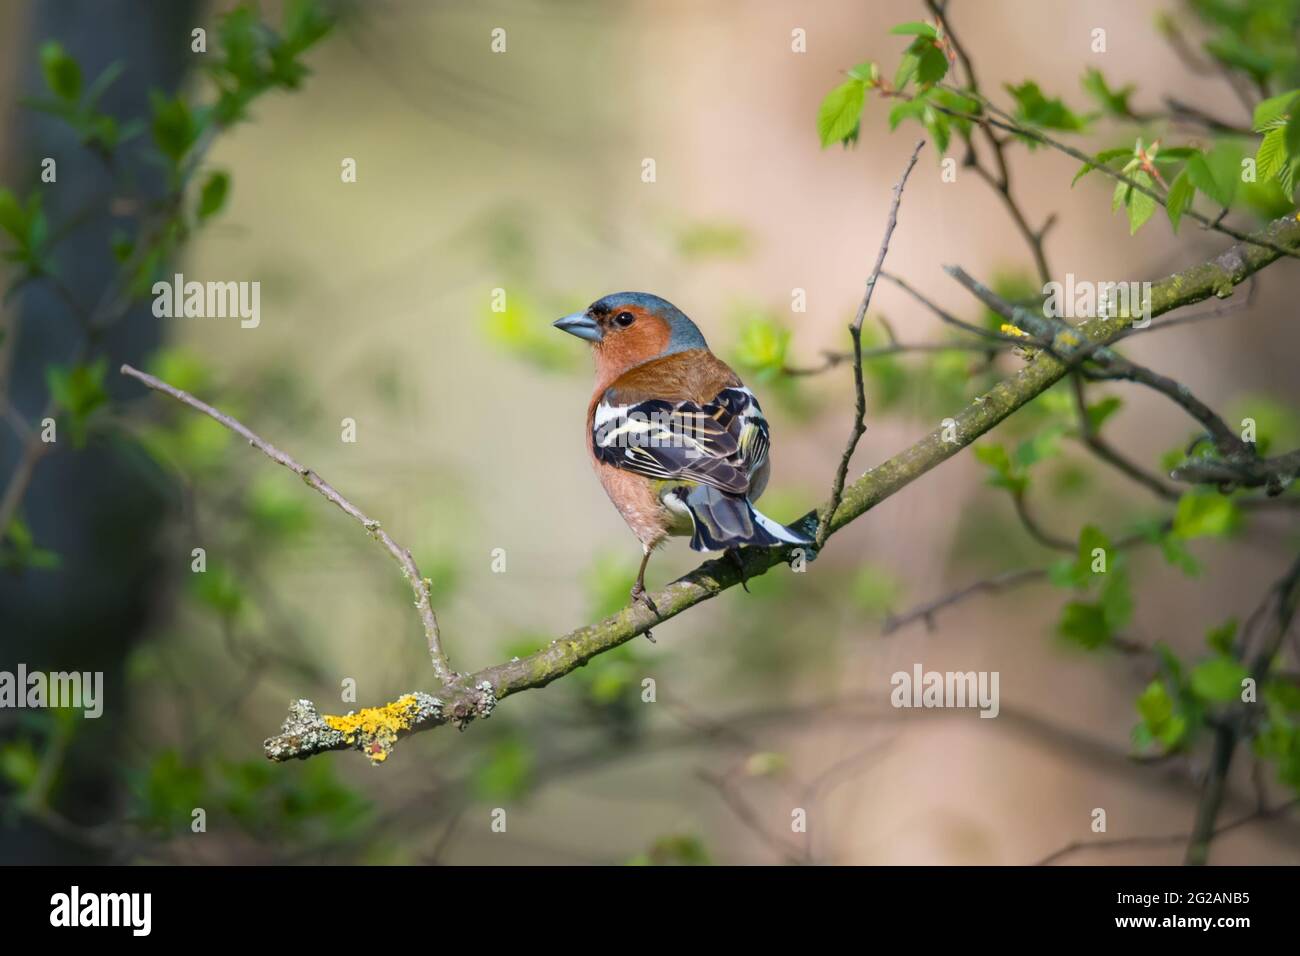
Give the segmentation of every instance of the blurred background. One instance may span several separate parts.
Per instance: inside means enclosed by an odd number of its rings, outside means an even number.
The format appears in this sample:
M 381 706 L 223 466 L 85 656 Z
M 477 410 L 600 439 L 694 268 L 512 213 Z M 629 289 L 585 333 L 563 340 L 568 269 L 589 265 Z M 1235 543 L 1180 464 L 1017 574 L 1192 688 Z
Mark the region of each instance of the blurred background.
M 60 389 L 58 450 L 39 458 L 13 511 L 0 583 L 0 669 L 105 671 L 104 716 L 0 709 L 0 862 L 1030 864 L 1092 833 L 1093 808 L 1107 810 L 1106 839 L 1188 833 L 1206 760 L 1203 736 L 1158 753 L 1134 740 L 1138 697 L 1158 674 L 1157 641 L 1194 662 L 1213 627 L 1247 618 L 1297 552 L 1296 511 L 1278 507 L 1125 556 L 1132 610 L 1100 648 L 1061 631 L 1062 607 L 1076 596 L 1043 575 L 891 631 L 889 618 L 999 573 L 1047 567 L 1061 556 L 1033 539 L 976 455 L 967 450 L 844 529 L 803 575 L 781 568 L 678 617 L 544 689 L 504 701 L 490 720 L 409 737 L 380 768 L 349 752 L 272 765 L 260 748 L 299 696 L 337 714 L 435 684 L 407 587 L 387 556 L 338 511 L 213 423 L 115 374 L 127 360 L 215 404 L 316 470 L 411 549 L 428 577 L 451 662 L 465 672 L 525 653 L 624 606 L 641 552 L 592 476 L 581 434 L 592 372 L 583 345 L 549 328 L 552 320 L 614 290 L 649 290 L 679 305 L 758 393 L 773 427 L 773 476 L 762 510 L 786 522 L 824 501 L 852 421 L 851 366 L 800 375 L 840 350 L 880 242 L 893 186 L 923 129 L 909 120 L 890 133 L 890 100 L 868 95 L 856 149 L 822 148 L 815 123 L 822 98 L 864 60 L 890 74 L 910 39 L 888 29 L 931 15 L 917 2 L 384 2 L 327 6 L 334 27 L 315 39 L 297 4 L 262 3 L 256 15 L 289 37 L 299 28 L 308 75 L 280 75 L 209 141 L 161 162 L 174 118 L 148 91 L 209 104 L 249 78 L 211 65 L 242 50 L 234 3 L 2 0 L 0 13 L 0 182 L 20 199 L 40 193 L 56 283 L 8 262 L 1 348 L 9 413 L 32 428 Z M 1010 109 L 1006 85 L 1032 79 L 1084 116 L 1098 112 L 1079 80 L 1092 67 L 1152 110 L 1171 94 L 1250 132 L 1251 112 L 1201 47 L 1227 29 L 1194 3 L 954 1 L 947 14 L 989 97 Z M 1276 453 L 1299 444 L 1295 263 L 1263 271 L 1248 307 L 1132 341 L 1128 354 L 1185 383 L 1232 422 L 1252 416 Z M 1014 298 L 1041 288 L 1030 252 L 998 194 L 966 167 L 955 139 L 956 181 L 946 182 L 932 141 L 905 193 L 886 268 L 958 317 L 998 327 L 941 268 L 955 263 Z M 1056 215 L 1045 246 L 1056 279 L 1151 280 L 1217 256 L 1227 240 L 1188 221 L 1175 237 L 1162 212 L 1134 237 L 1098 174 L 1070 186 L 1078 161 L 1013 142 L 1007 150 L 1017 200 L 1035 226 Z M 1074 435 L 1068 385 L 1015 415 L 985 441 L 1021 450 L 1037 521 L 1072 543 L 1090 523 L 1115 539 L 1171 518 L 1174 507 L 1089 454 Z M 955 349 L 870 359 L 867 426 L 850 477 L 904 449 L 1025 360 Z M 88 312 L 124 266 L 136 274 L 261 283 L 261 321 L 154 317 L 146 293 L 80 345 Z M 1089 396 L 1124 399 L 1105 425 L 1108 441 L 1152 472 L 1195 431 L 1173 403 L 1131 386 L 1096 386 Z M 891 708 L 891 674 L 924 669 L 1000 672 L 1001 716 Z M 50 39 L 79 64 L 84 84 L 122 62 L 97 109 L 142 130 L 118 146 L 30 103 L 49 99 Z M 1211 858 L 1220 863 L 1300 862 L 1300 816 L 1278 812 L 1222 835 Z M 955 333 L 900 287 L 880 284 L 866 325 L 867 346 L 887 344 L 882 315 L 902 343 L 950 343 Z M 1222 821 L 1295 797 L 1283 759 L 1240 754 Z M 1203 129 L 1098 115 L 1070 140 L 1090 152 L 1163 136 L 1168 145 L 1219 142 Z M 1178 863 L 1185 840 L 1082 850 L 1063 863 Z M 1235 198 L 1226 221 L 1247 230 L 1295 205 L 1262 189 Z M 699 563 L 680 540 L 652 560 L 647 583 L 656 588 Z M 0 437 L 0 480 L 8 487 L 26 466 L 19 425 Z M 57 157 L 57 183 L 41 183 L 41 158 Z M 807 833 L 791 832 L 793 809 L 806 810 Z M 492 832 L 493 809 L 507 810 L 507 832 Z

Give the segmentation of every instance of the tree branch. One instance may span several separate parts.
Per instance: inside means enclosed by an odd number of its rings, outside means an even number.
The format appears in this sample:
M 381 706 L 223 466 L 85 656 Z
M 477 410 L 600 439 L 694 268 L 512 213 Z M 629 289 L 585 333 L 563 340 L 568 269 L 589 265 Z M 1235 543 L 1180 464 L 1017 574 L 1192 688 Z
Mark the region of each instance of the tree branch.
M 1300 475 L 1300 448 L 1287 454 L 1265 459 L 1253 458 L 1213 459 L 1191 458 L 1171 471 L 1171 477 L 1178 481 L 1196 484 L 1214 484 L 1223 489 L 1238 487 L 1265 487 L 1270 496 L 1278 495 Z
M 935 614 L 978 593 L 996 593 L 1034 581 L 1048 579 L 1048 568 L 1025 568 L 1008 571 L 982 579 L 913 608 L 900 615 L 889 614 L 882 626 L 882 636 L 888 636 L 918 620 L 923 620 L 928 630 L 933 630 Z
M 392 703 L 344 717 L 321 716 L 309 700 L 294 701 L 281 732 L 264 742 L 264 751 L 271 760 L 302 758 L 327 751 L 355 748 L 381 760 L 397 738 L 447 723 L 463 727 L 475 718 L 488 716 L 499 701 L 523 690 L 543 687 L 601 654 L 740 583 L 795 557 L 799 548 L 743 548 L 737 561 L 713 558 L 651 596 L 658 613 L 638 602 L 599 622 L 580 627 L 533 654 L 456 677 L 434 696 L 415 692 Z M 952 416 L 951 427 L 940 427 L 845 487 L 838 506 L 809 512 L 794 524 L 804 533 L 815 534 L 822 514 L 827 538 L 955 454 L 1052 386 L 1069 372 L 1067 365 L 1042 352 L 1017 372 Z M 1236 245 L 1217 258 L 1152 284 L 1152 315 L 1159 315 L 1213 296 L 1223 297 L 1254 273 L 1281 255 L 1258 243 Z M 1127 327 L 1128 319 L 1105 315 L 1076 326 L 1078 336 L 1093 343 L 1110 341 Z M 1270 243 L 1300 249 L 1300 222 L 1287 217 L 1273 223 L 1258 234 Z M 177 399 L 182 393 L 169 387 L 161 390 Z M 207 409 L 195 400 L 191 407 Z
M 987 143 L 997 167 L 997 173 L 990 172 L 982 163 L 971 142 L 967 139 L 965 163 L 998 194 L 1017 228 L 1030 248 L 1040 280 L 1045 284 L 1050 281 L 1051 273 L 1045 250 L 1045 238 L 1055 219 L 1054 214 L 1037 230 L 1032 227 L 1012 192 L 1011 175 L 1005 152 L 1009 139 L 999 139 L 987 121 L 974 119 Z M 947 18 L 946 4 L 935 0 L 925 0 L 928 9 L 942 27 L 943 36 L 966 75 L 968 90 L 976 97 L 980 97 L 980 88 L 971 59 Z
M 1209 862 L 1210 844 L 1217 832 L 1214 827 L 1227 787 L 1227 776 L 1248 715 L 1241 705 L 1214 730 L 1214 746 L 1200 801 L 1196 808 L 1196 820 L 1187 849 L 1187 866 L 1199 866 Z M 1256 648 L 1244 662 L 1257 687 L 1261 687 L 1286 636 L 1300 604 L 1300 557 L 1270 589 L 1260 607 L 1266 606 L 1275 601 L 1273 620 Z
M 1041 340 L 1050 341 L 1054 350 L 1065 353 L 1072 366 L 1081 365 L 1084 360 L 1092 360 L 1103 367 L 1103 372 L 1082 372 L 1091 378 L 1105 380 L 1124 380 L 1139 383 L 1163 394 L 1204 425 L 1220 454 L 1231 461 L 1255 459 L 1254 447 L 1244 442 L 1216 413 L 1190 392 L 1186 386 L 1123 357 L 1113 350 L 1095 342 L 1083 347 L 1075 340 L 1074 327 L 1058 319 L 1041 316 L 1026 309 L 1012 305 L 958 267 L 946 267 L 949 273 L 990 308 Z
M 921 139 L 916 144 L 901 177 L 894 187 L 891 205 L 884 235 L 873 270 L 867 279 L 865 292 L 854 321 L 849 327 L 853 345 L 855 396 L 855 416 L 853 428 L 837 469 L 826 514 L 833 515 L 841 500 L 850 460 L 866 428 L 865 421 L 866 407 L 864 374 L 862 364 L 861 329 L 876 284 L 880 276 L 894 230 L 904 187 L 926 141 Z M 817 551 L 823 547 L 829 530 L 828 523 L 822 521 L 818 528 L 815 544 Z
M 1158 477 L 1147 472 L 1123 455 L 1102 437 L 1089 416 L 1083 375 L 1075 374 L 1071 378 L 1081 441 L 1100 459 L 1147 488 L 1163 500 L 1172 501 L 1181 496 L 1177 490 L 1167 485 Z
M 1186 865 L 1202 865 L 1208 862 L 1210 843 L 1216 834 L 1215 823 L 1227 789 L 1227 779 L 1234 753 L 1249 716 L 1243 704 L 1236 707 L 1216 729 L 1210 765 L 1196 813 L 1195 822 L 1185 856 Z M 1263 685 L 1300 604 L 1300 558 L 1297 558 L 1283 576 L 1270 590 L 1260 608 L 1275 600 L 1275 612 L 1270 626 L 1252 653 L 1244 661 L 1247 672 L 1259 688 Z
M 305 483 L 362 525 L 370 536 L 383 545 L 397 563 L 414 592 L 418 612 L 424 628 L 433 669 L 442 683 L 449 683 L 456 675 L 451 670 L 442 647 L 438 624 L 430 599 L 431 582 L 422 576 L 409 550 L 400 547 L 381 526 L 379 522 L 371 519 L 314 472 L 254 433 L 241 423 L 191 395 L 129 365 L 122 365 L 120 372 L 152 389 L 162 392 L 208 416 L 238 435 L 277 463 L 299 475 Z
M 1075 841 L 1055 851 L 1037 862 L 1036 866 L 1048 866 L 1065 857 L 1081 851 L 1165 846 L 1185 842 L 1191 834 L 1177 834 L 1128 837 L 1089 841 Z M 1258 821 L 1280 817 L 1300 804 L 1300 798 L 1272 808 L 1261 806 L 1240 818 L 1215 830 L 1213 836 L 1219 836 Z
M 1025 137 L 1063 153 L 1155 200 L 1161 206 L 1167 206 L 1167 199 L 1162 194 L 1127 175 L 1098 162 L 1086 153 L 1059 141 L 1034 128 L 1025 126 L 1008 113 L 977 92 L 964 91 L 945 84 L 938 84 L 939 87 L 953 93 L 975 99 L 983 108 L 996 116 L 968 114 L 933 103 L 928 104 L 935 110 L 959 118 L 982 124 L 987 124 L 1013 134 Z M 1221 233 L 1241 242 L 1253 244 L 1270 250 L 1279 256 L 1300 257 L 1300 252 L 1275 243 L 1257 234 L 1244 233 L 1222 224 L 1221 217 L 1212 219 L 1189 207 L 1183 212 L 1183 216 L 1196 221 L 1207 228 Z

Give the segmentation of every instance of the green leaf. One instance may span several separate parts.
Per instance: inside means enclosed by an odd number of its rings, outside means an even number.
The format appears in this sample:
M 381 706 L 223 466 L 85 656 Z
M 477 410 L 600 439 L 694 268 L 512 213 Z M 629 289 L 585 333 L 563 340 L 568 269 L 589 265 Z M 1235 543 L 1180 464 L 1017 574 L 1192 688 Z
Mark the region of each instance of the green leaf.
M 1107 396 L 1097 402 L 1087 407 L 1087 415 L 1091 428 L 1097 432 L 1109 418 L 1122 407 L 1122 399 L 1117 396 Z
M 937 154 L 941 156 L 946 153 L 950 140 L 949 121 L 946 115 L 927 107 L 922 116 L 922 122 L 933 138 Z
M 1165 750 L 1173 750 L 1184 740 L 1188 726 L 1186 718 L 1175 711 L 1175 705 L 1164 684 L 1159 680 L 1151 682 L 1137 699 L 1136 706 L 1143 722 L 1133 735 L 1138 742 L 1159 741 Z
M 45 81 L 51 92 L 61 100 L 75 103 L 80 97 L 82 86 L 82 74 L 78 64 L 57 41 L 48 41 L 40 48 L 40 58 Z
M 0 776 L 20 791 L 24 791 L 34 783 L 39 775 L 40 761 L 30 742 L 20 739 L 7 742 L 0 748 Z
M 1300 158 L 1300 110 L 1294 110 L 1285 129 L 1285 147 L 1288 157 L 1293 162 Z
M 181 97 L 169 98 L 155 92 L 151 96 L 153 114 L 152 131 L 155 142 L 159 149 L 174 165 L 178 165 L 193 145 L 199 134 L 199 127 L 194 115 Z
M 244 604 L 244 591 L 236 578 L 224 565 L 214 564 L 209 560 L 206 571 L 199 573 L 193 573 L 189 576 L 191 593 L 201 602 L 223 617 L 232 617 L 240 611 Z
M 1183 494 L 1178 503 L 1173 526 L 1173 533 L 1184 539 L 1192 539 L 1200 537 L 1221 537 L 1231 534 L 1240 525 L 1240 512 L 1235 503 L 1229 498 L 1214 492 L 1194 490 Z
M 862 81 L 869 87 L 874 87 L 878 85 L 880 76 L 878 64 L 872 61 L 865 61 L 847 71 L 848 76 Z
M 905 53 L 901 59 L 894 76 L 893 85 L 895 89 L 901 91 L 913 77 L 919 65 L 919 57 L 914 53 L 909 51 Z
M 175 750 L 168 749 L 160 752 L 152 761 L 143 778 L 133 782 L 134 795 L 140 806 L 134 813 L 147 825 L 160 830 L 179 830 L 190 823 L 193 808 L 204 805 L 204 772 L 200 766 L 187 764 Z
M 92 108 L 97 104 L 99 99 L 124 71 L 125 65 L 121 60 L 117 60 L 107 66 L 86 89 L 85 102 L 86 107 Z
M 229 175 L 222 171 L 214 171 L 209 175 L 201 189 L 197 213 L 199 221 L 204 221 L 219 212 L 224 206 L 228 194 L 230 179 Z
M 1238 620 L 1234 617 L 1227 620 L 1222 624 L 1208 631 L 1206 637 L 1207 643 L 1211 649 L 1222 655 L 1231 656 L 1234 641 L 1238 628 Z
M 1058 625 L 1058 632 L 1068 640 L 1088 650 L 1094 650 L 1104 645 L 1110 640 L 1111 634 L 1105 610 L 1101 604 L 1076 601 L 1065 604 Z
M 1080 532 L 1077 556 L 1079 567 L 1084 574 L 1088 576 L 1092 575 L 1093 552 L 1099 548 L 1106 552 L 1108 572 L 1110 568 L 1110 554 L 1111 544 L 1109 538 L 1095 526 L 1089 524 L 1084 526 Z
M 927 108 L 926 97 L 922 93 L 911 99 L 899 101 L 891 108 L 888 119 L 890 130 L 894 131 L 903 119 L 914 118 L 921 122 Z
M 946 55 L 936 44 L 919 37 L 912 46 L 918 59 L 916 74 L 917 82 L 923 86 L 929 86 L 940 81 L 946 75 L 949 65 Z
M 1088 68 L 1081 81 L 1083 89 L 1097 101 L 1104 111 L 1112 116 L 1122 118 L 1131 118 L 1133 114 L 1128 101 L 1135 89 L 1131 84 L 1117 90 L 1111 88 L 1100 71 L 1094 68 Z
M 1071 187 L 1089 173 L 1096 169 L 1097 165 L 1105 165 L 1121 157 L 1128 157 L 1132 155 L 1132 149 L 1127 147 L 1104 150 L 1098 153 L 1093 157 L 1093 161 L 1096 165 L 1085 162 L 1076 173 L 1072 181 Z
M 866 85 L 861 79 L 851 79 L 828 93 L 821 103 L 817 120 L 818 133 L 823 148 L 835 143 L 844 143 L 851 139 L 858 128 L 865 99 Z
M 654 866 L 675 865 L 694 866 L 709 865 L 710 857 L 703 843 L 697 837 L 690 835 L 673 835 L 658 838 L 647 852 L 638 854 L 628 860 L 628 865 L 643 866 Z
M 987 443 L 975 446 L 974 453 L 976 458 L 991 469 L 993 473 L 987 480 L 990 485 L 1004 488 L 1014 493 L 1023 492 L 1027 486 L 1028 480 L 1013 463 L 1007 451 L 1001 444 Z
M 1297 99 L 1300 95 L 1300 91 L 1290 89 L 1290 91 L 1265 99 L 1255 106 L 1253 114 L 1253 127 L 1257 133 L 1282 125 L 1279 121 L 1285 121 L 1295 113 Z
M 334 20 L 318 0 L 289 0 L 285 7 L 281 29 L 285 52 L 294 55 L 301 53 L 327 35 L 333 26 Z
M 1177 234 L 1183 212 L 1191 207 L 1195 193 L 1195 188 L 1192 183 L 1186 167 L 1183 168 L 1171 183 L 1166 199 L 1166 211 L 1173 230 Z
M 938 32 L 934 26 L 927 23 L 914 21 L 897 25 L 890 29 L 890 33 L 896 35 L 914 35 L 934 40 L 938 38 Z
M 86 424 L 90 415 L 108 400 L 104 382 L 107 369 L 107 359 L 102 357 L 90 365 L 82 364 L 72 367 L 53 365 L 46 368 L 46 380 L 51 396 L 59 407 L 68 414 L 76 448 L 84 445 Z
M 1226 702 L 1239 699 L 1242 691 L 1242 682 L 1248 675 L 1245 667 L 1230 657 L 1220 655 L 1201 662 L 1193 668 L 1190 677 L 1190 685 L 1195 694 L 1205 700 L 1215 702 Z
M 1277 127 L 1266 132 L 1262 138 L 1255 157 L 1257 179 L 1266 181 L 1275 178 L 1288 162 L 1287 128 Z
M 1236 159 L 1218 145 L 1210 153 L 1194 156 L 1188 160 L 1186 171 L 1193 185 L 1223 207 L 1230 206 L 1235 196 L 1239 175 Z
M 738 363 L 755 373 L 760 380 L 773 378 L 781 373 L 785 366 L 791 332 L 780 325 L 775 319 L 759 314 L 746 319 L 741 328 L 734 355 Z
M 1154 212 L 1157 207 L 1157 202 L 1152 196 L 1133 187 L 1128 198 L 1128 215 L 1131 235 L 1135 234 Z M 1155 184 L 1150 175 L 1145 172 L 1139 171 L 1133 175 L 1134 183 L 1152 190 Z
M 1107 536 L 1093 525 L 1086 525 L 1081 529 L 1076 553 L 1073 559 L 1066 558 L 1054 563 L 1049 570 L 1049 579 L 1058 586 L 1082 591 L 1099 578 L 1104 581 L 1118 568 L 1111 552 L 1111 544 Z M 1105 573 L 1093 571 L 1094 551 L 1099 548 L 1106 553 Z
M 1162 536 L 1158 539 L 1163 557 L 1167 563 L 1179 569 L 1187 577 L 1198 577 L 1202 568 L 1193 554 L 1188 550 L 1180 537 L 1175 534 L 1171 533 Z
M 1059 451 L 1059 441 L 1065 430 L 1064 425 L 1056 425 L 1041 429 L 1032 436 L 1018 444 L 1012 457 L 1013 463 L 1023 469 L 1027 469 L 1040 462 L 1057 455 Z
M 27 213 L 11 191 L 7 189 L 0 188 L 0 228 L 21 242 L 25 242 L 28 230 L 27 219 Z
M 1100 592 L 1100 601 L 1106 626 L 1109 632 L 1113 634 L 1121 630 L 1131 622 L 1134 608 L 1134 601 L 1127 571 L 1119 562 L 1117 556 L 1106 576 Z
M 1006 86 L 1008 91 L 1015 99 L 1017 104 L 1016 117 L 1033 126 L 1066 131 L 1080 131 L 1086 127 L 1086 121 L 1074 113 L 1058 98 L 1050 98 L 1044 95 L 1035 81 L 1027 81 L 1018 86 Z
M 0 542 L 8 546 L 0 550 L 0 568 L 11 571 L 21 571 L 29 569 L 46 570 L 56 570 L 62 562 L 56 552 L 37 546 L 33 534 L 21 516 L 14 515 L 4 535 L 0 535 Z
M 1163 682 L 1157 680 L 1151 682 L 1137 699 L 1136 704 L 1138 713 L 1146 723 L 1152 726 L 1159 726 L 1173 716 L 1174 710 L 1174 703 L 1169 695 Z
M 1128 204 L 1129 198 L 1132 192 L 1132 187 L 1128 182 L 1121 180 L 1116 183 L 1112 198 L 1112 212 Z

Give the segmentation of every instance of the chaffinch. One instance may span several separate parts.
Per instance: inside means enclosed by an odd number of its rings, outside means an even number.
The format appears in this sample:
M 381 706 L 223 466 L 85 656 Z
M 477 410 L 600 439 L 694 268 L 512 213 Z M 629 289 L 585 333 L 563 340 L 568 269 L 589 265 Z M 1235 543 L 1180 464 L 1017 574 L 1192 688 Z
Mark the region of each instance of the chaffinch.
M 591 343 L 597 376 L 586 419 L 586 443 L 598 476 L 609 497 L 642 545 L 643 557 L 631 595 L 654 608 L 645 592 L 644 575 L 651 552 L 669 536 L 690 535 L 690 546 L 697 551 L 731 550 L 744 545 L 812 544 L 809 538 L 759 513 L 753 505 L 766 486 L 769 475 L 769 428 L 756 398 L 730 367 L 713 355 L 696 325 L 671 303 L 648 293 L 624 292 L 605 296 L 583 311 L 556 320 L 554 326 Z

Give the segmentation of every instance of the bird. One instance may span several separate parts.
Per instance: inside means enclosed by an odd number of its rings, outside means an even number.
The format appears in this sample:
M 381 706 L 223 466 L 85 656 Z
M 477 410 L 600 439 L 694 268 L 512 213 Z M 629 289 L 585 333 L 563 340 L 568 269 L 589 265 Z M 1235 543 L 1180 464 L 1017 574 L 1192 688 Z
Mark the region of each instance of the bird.
M 595 384 L 586 415 L 586 446 L 597 476 L 611 501 L 641 544 L 643 555 L 630 597 L 658 613 L 644 586 L 649 555 L 670 537 L 689 535 L 693 551 L 727 551 L 744 571 L 738 550 L 742 546 L 811 546 L 813 539 L 762 514 L 753 506 L 768 484 L 770 431 L 756 396 L 727 364 L 714 355 L 696 324 L 671 302 L 650 293 L 621 292 L 603 296 L 584 310 L 555 320 L 554 327 L 589 342 L 595 361 Z

